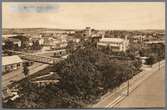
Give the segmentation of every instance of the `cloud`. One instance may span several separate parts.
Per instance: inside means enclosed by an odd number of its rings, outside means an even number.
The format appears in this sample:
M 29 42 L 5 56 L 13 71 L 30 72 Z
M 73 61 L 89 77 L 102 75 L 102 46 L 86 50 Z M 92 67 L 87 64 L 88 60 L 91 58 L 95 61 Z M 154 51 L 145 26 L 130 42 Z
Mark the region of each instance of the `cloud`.
M 33 4 L 29 3 L 31 4 L 14 4 L 10 5 L 9 10 L 10 11 L 16 13 L 43 13 L 54 12 L 58 10 L 59 6 L 60 5 L 57 5 L 53 4 L 55 5 L 51 4 Z

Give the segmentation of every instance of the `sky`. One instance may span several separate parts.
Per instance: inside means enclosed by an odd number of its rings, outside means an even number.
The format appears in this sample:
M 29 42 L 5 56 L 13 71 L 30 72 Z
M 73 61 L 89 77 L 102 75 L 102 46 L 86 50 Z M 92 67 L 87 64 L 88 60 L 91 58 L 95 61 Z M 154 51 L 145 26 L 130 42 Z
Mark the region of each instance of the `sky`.
M 2 5 L 2 27 L 5 28 L 50 28 L 73 29 L 82 29 L 88 26 L 89 26 L 95 29 L 124 29 L 128 30 L 145 29 L 165 29 L 165 3 L 161 2 L 129 2 L 101 3 L 103 2 L 97 3 L 48 3 L 44 2 L 42 3 L 38 2 L 32 3 L 25 3 L 27 2 L 21 3 L 3 2 Z

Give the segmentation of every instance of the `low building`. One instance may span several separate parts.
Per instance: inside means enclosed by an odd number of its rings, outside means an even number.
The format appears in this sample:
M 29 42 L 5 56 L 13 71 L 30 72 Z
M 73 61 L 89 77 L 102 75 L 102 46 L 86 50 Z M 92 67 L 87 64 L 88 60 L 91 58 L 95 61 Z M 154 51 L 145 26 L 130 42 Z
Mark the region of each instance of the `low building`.
M 143 42 L 143 40 L 147 37 L 143 35 L 134 35 L 136 36 L 131 36 L 130 39 L 130 41 L 136 43 Z
M 125 52 L 128 48 L 129 42 L 130 41 L 126 39 L 128 38 L 123 39 L 119 38 L 104 38 L 104 37 L 101 39 L 100 40 L 97 44 L 97 47 L 100 48 L 106 47 L 109 46 L 109 47 L 112 51 L 119 52 Z
M 8 44 L 8 43 L 12 43 L 13 45 L 14 46 L 21 47 L 21 40 L 14 38 L 9 38 L 11 37 L 7 38 L 4 38 L 2 39 L 3 43 L 2 45 L 4 46 Z
M 58 42 L 58 43 L 51 45 L 50 46 L 51 49 L 53 50 L 65 48 L 67 46 L 67 42 Z
M 57 43 L 58 43 L 60 42 L 56 39 L 52 37 L 43 37 L 44 39 L 44 46 L 48 46 L 53 45 Z
M 5 38 L 17 36 L 17 34 L 8 34 L 4 35 L 4 34 L 1 36 Z
M 41 45 L 44 45 L 44 38 L 42 38 L 42 35 L 32 35 L 29 37 L 29 41 L 34 42 L 38 42 L 40 46 Z
M 21 68 L 22 66 L 23 61 L 19 56 L 15 55 L 11 56 L 6 56 L 2 57 L 2 72 L 5 73 L 9 72 L 14 71 Z
M 8 40 L 13 43 L 13 44 L 19 46 L 17 47 L 21 47 L 21 41 L 18 39 L 13 38 L 9 38 Z
M 150 41 L 144 42 L 144 46 L 146 47 L 150 47 L 149 48 L 157 45 L 160 44 L 165 46 L 165 41 L 161 40 L 157 41 Z

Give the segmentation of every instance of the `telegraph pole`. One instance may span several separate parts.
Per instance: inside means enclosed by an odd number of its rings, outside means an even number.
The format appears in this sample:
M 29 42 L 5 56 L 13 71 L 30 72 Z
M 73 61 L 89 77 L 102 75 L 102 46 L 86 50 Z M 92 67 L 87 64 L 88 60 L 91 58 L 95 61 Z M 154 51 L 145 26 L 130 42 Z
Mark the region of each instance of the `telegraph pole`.
M 127 96 L 129 96 L 129 78 L 128 80 L 127 91 Z
M 127 96 L 129 96 L 129 75 L 127 75 L 127 81 L 128 79 L 127 84 Z M 128 60 L 127 61 L 128 67 L 129 69 L 128 58 L 126 59 L 127 55 L 126 57 L 127 54 L 125 50 L 125 60 Z
M 161 59 L 159 58 L 160 59 L 159 62 L 159 71 L 160 69 L 160 65 Z M 159 51 L 159 56 L 160 54 L 160 49 Z

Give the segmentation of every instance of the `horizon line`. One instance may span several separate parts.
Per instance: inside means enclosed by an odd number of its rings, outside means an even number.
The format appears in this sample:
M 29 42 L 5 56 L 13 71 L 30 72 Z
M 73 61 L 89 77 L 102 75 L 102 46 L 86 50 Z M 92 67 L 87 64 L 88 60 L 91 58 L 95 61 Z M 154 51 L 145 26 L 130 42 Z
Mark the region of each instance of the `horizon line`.
M 91 26 L 87 26 L 84 28 L 56 28 L 50 27 L 52 28 L 46 27 L 26 27 L 20 28 L 22 27 L 18 28 L 19 27 L 15 28 L 14 27 L 12 28 L 13 27 L 7 28 L 1 28 L 4 29 L 54 29 L 67 30 L 82 30 L 86 28 L 86 27 L 90 27 Z M 157 28 L 151 29 L 152 28 L 142 29 L 102 29 L 92 28 L 90 29 L 101 30 L 166 30 L 164 29 Z

